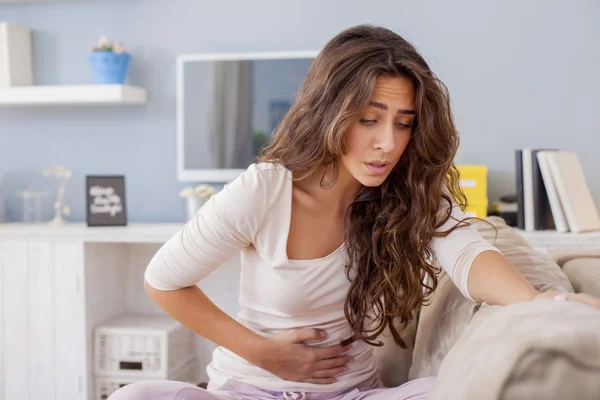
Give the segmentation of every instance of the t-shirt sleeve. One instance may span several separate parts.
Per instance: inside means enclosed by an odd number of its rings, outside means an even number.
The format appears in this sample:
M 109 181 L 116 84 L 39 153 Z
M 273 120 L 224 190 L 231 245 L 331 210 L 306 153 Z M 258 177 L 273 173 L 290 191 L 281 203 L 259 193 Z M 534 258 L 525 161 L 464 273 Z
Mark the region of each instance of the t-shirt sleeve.
M 469 225 L 463 224 L 445 237 L 432 239 L 430 245 L 435 257 L 442 268 L 446 271 L 453 282 L 465 297 L 475 302 L 469 291 L 467 283 L 470 270 L 474 260 L 481 252 L 490 250 L 498 252 L 500 251 L 486 240 L 477 229 Z M 462 211 L 457 203 L 453 201 L 452 206 L 451 217 L 437 230 L 441 232 L 449 230 L 461 221 L 467 217 Z M 445 213 L 448 207 L 448 203 L 443 199 L 440 213 Z
M 187 223 L 156 252 L 145 271 L 145 279 L 150 286 L 160 290 L 174 290 L 195 285 L 230 258 L 252 243 L 260 227 L 266 205 L 266 190 L 263 173 L 256 164 L 252 164 L 249 168 L 206 202 L 191 220 Z

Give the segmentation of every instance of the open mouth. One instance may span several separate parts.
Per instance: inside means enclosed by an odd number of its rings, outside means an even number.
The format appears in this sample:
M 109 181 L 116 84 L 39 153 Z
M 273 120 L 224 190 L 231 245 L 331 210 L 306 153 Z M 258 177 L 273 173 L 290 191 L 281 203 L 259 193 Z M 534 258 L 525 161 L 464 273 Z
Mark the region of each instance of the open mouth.
M 372 174 L 379 175 L 386 173 L 388 169 L 389 164 L 387 163 L 377 163 L 371 162 L 369 163 L 365 163 L 365 164 L 367 168 Z

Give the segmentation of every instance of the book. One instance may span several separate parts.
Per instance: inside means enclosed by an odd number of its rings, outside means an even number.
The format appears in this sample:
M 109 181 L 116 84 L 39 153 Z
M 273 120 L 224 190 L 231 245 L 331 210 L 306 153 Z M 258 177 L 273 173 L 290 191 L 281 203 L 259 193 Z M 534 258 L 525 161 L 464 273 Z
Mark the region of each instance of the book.
M 552 230 L 556 228 L 547 192 L 546 186 L 544 182 L 539 164 L 538 154 L 543 151 L 558 151 L 558 149 L 532 149 L 532 185 L 534 209 L 534 230 Z
M 547 192 L 541 172 L 537 155 L 541 151 L 558 151 L 558 149 L 530 148 L 516 149 L 516 165 L 518 216 L 517 220 L 519 228 L 527 231 L 531 231 L 555 229 L 554 217 L 551 210 Z
M 547 151 L 539 151 L 537 154 L 538 163 L 543 182 L 547 195 L 550 208 L 555 225 L 555 229 L 559 232 L 569 232 L 569 226 L 564 213 L 562 204 L 561 204 L 547 158 Z
M 554 152 L 547 152 L 546 156 L 557 192 L 565 214 L 570 230 L 575 233 L 600 230 L 600 217 L 590 192 L 578 157 L 575 153 L 564 151 L 556 151 Z
M 526 229 L 525 228 L 525 219 L 524 215 L 525 209 L 524 201 L 523 180 L 522 152 L 521 149 L 517 149 L 515 153 L 516 179 L 516 189 L 517 211 L 517 227 L 522 230 Z
M 524 229 L 527 231 L 535 231 L 535 207 L 533 189 L 533 177 L 532 154 L 532 148 L 524 148 L 522 151 L 523 186 L 524 208 Z

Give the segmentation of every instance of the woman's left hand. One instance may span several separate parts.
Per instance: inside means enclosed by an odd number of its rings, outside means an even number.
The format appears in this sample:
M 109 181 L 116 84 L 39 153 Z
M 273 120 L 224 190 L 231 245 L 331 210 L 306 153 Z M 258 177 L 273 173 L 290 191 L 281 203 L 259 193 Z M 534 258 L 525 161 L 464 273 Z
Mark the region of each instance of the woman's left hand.
M 566 301 L 573 301 L 583 303 L 598 309 L 600 309 L 600 299 L 584 293 L 568 293 L 552 290 L 541 293 L 534 298 L 534 300 L 543 300 Z

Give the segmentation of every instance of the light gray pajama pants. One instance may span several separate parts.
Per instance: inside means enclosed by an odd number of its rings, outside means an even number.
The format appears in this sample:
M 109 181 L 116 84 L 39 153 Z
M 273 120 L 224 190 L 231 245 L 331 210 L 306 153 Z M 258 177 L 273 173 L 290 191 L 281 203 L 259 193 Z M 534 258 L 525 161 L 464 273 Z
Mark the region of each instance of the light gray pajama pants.
M 406 383 L 401 386 L 393 388 L 383 388 L 379 382 L 367 383 L 360 388 L 351 389 L 342 392 L 324 393 L 284 392 L 273 392 L 265 391 L 244 383 L 229 381 L 222 387 L 214 388 L 210 385 L 205 389 L 186 383 L 171 381 L 157 381 L 139 382 L 124 386 L 110 396 L 108 400 L 424 400 L 436 378 L 420 378 Z

